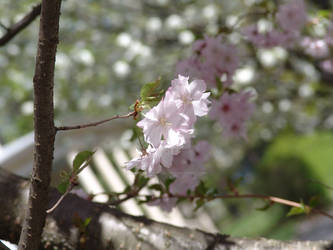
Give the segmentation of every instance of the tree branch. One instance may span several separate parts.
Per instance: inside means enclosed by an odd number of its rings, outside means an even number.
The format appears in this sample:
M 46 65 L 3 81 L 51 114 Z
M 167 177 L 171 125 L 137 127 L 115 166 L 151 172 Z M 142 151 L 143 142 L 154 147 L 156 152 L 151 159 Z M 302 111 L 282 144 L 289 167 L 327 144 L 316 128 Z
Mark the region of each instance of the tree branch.
M 124 118 L 128 118 L 132 116 L 135 117 L 137 113 L 137 111 L 134 111 L 130 113 L 125 115 L 117 115 L 107 119 L 101 120 L 101 121 L 84 124 L 71 126 L 64 126 L 56 127 L 56 131 L 63 131 L 79 129 L 90 127 L 97 126 L 104 123 L 108 122 L 112 120 Z
M 35 136 L 34 151 L 34 165 L 31 180 L 29 198 L 28 204 L 19 243 L 19 250 L 25 249 L 34 250 L 38 249 L 46 217 L 46 211 L 48 204 L 48 194 L 51 175 L 53 156 L 55 135 L 53 98 L 54 76 L 55 60 L 58 41 L 59 23 L 61 0 L 42 0 L 39 36 L 38 47 L 36 59 L 35 73 L 33 81 L 34 83 L 34 132 Z
M 201 199 L 205 199 L 209 201 L 215 199 L 260 199 L 269 201 L 273 203 L 276 203 L 285 205 L 291 207 L 296 207 L 300 208 L 303 207 L 307 209 L 311 212 L 317 213 L 327 217 L 333 220 L 333 216 L 326 212 L 319 209 L 314 208 L 307 205 L 303 204 L 293 201 L 288 200 L 273 196 L 257 194 L 240 194 L 236 194 L 216 195 L 212 196 L 194 195 L 190 195 L 186 196 L 180 195 L 169 194 L 170 197 L 181 198 L 189 199 L 191 200 L 200 198 Z M 157 199 L 160 197 L 155 197 L 153 198 Z
M 39 5 L 34 6 L 31 11 L 27 14 L 19 21 L 12 26 L 10 27 L 5 27 L 6 31 L 7 31 L 0 39 L 0 46 L 4 46 L 7 43 L 13 38 L 21 31 L 29 25 L 36 17 L 40 15 L 41 11 L 41 4 L 37 4 Z
M 290 250 L 294 249 L 315 250 L 330 249 L 333 245 L 333 241 L 289 241 L 285 242 L 261 238 L 257 239 L 236 238 L 225 235 L 207 233 L 199 230 L 177 227 L 153 221 L 144 217 L 138 217 L 125 214 L 116 209 L 111 208 L 103 204 L 96 203 L 80 198 L 70 193 L 52 214 L 48 215 L 42 238 L 40 249 L 78 249 L 82 250 L 95 249 L 103 250 L 112 249 L 143 249 L 147 250 L 154 249 L 219 249 L 223 250 L 260 249 Z M 28 188 L 28 181 L 1 170 L 0 175 L 0 189 L 2 193 L 0 200 L 1 207 L 0 214 L 0 238 L 13 242 L 17 242 L 23 217 L 22 207 L 26 206 L 26 195 Z M 49 204 L 53 204 L 59 199 L 60 195 L 55 189 L 51 189 L 49 195 Z M 88 218 L 92 218 L 88 226 L 82 227 L 82 222 Z

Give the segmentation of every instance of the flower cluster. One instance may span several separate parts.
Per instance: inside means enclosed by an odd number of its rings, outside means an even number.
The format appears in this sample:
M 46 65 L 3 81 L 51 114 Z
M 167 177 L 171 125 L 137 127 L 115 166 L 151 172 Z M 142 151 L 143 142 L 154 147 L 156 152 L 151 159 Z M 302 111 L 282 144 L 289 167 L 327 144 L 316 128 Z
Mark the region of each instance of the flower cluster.
M 208 106 L 210 102 L 208 99 L 210 93 L 206 93 L 206 86 L 204 81 L 200 80 L 195 80 L 190 83 L 188 77 L 179 75 L 177 79 L 173 80 L 163 99 L 154 107 L 146 113 L 144 119 L 137 123 L 137 126 L 143 129 L 145 141 L 149 143 L 148 148 L 141 153 L 141 156 L 128 162 L 126 167 L 129 169 L 135 167 L 145 171 L 148 177 L 153 177 L 160 173 L 163 168 L 171 168 L 173 165 L 174 157 L 180 153 L 183 148 L 189 144 L 194 130 L 194 125 L 196 118 L 207 114 L 209 110 Z
M 199 179 L 204 172 L 202 166 L 207 159 L 209 146 L 207 142 L 200 142 L 194 147 L 191 146 L 191 139 L 194 129 L 194 124 L 197 118 L 208 114 L 210 101 L 208 99 L 210 93 L 206 93 L 206 85 L 204 81 L 200 80 L 195 80 L 189 83 L 189 78 L 179 75 L 178 78 L 173 80 L 163 99 L 154 107 L 145 114 L 143 119 L 137 123 L 138 127 L 142 128 L 145 140 L 150 145 L 141 154 L 138 158 L 132 160 L 126 163 L 128 169 L 136 167 L 144 171 L 148 177 L 153 177 L 162 172 L 167 172 L 177 179 L 170 185 L 170 192 L 174 194 L 181 194 L 185 195 L 188 190 L 193 190 L 199 184 Z M 169 212 L 176 203 L 176 199 L 164 194 L 161 198 L 153 201 L 148 204 L 153 205 L 157 205 Z
M 330 50 L 329 45 L 330 45 L 326 39 L 319 39 L 307 37 L 306 37 L 302 40 L 301 45 L 305 51 L 305 53 L 315 58 L 324 58 L 330 55 Z
M 232 83 L 232 77 L 235 71 L 239 65 L 239 57 L 236 48 L 232 45 L 222 41 L 222 37 L 220 36 L 216 38 L 210 37 L 206 37 L 202 40 L 198 40 L 193 44 L 192 49 L 192 56 L 177 63 L 176 68 L 177 74 L 181 74 L 189 76 L 192 78 L 198 78 L 202 79 L 209 84 L 209 87 L 215 87 L 217 83 L 217 79 L 220 79 L 223 75 L 223 85 L 225 88 L 230 86 Z
M 224 93 L 219 100 L 213 102 L 212 109 L 210 117 L 219 121 L 224 129 L 224 134 L 246 138 L 246 134 L 245 121 L 249 118 L 253 111 L 253 105 L 249 101 L 250 97 L 249 93 L 234 94 L 230 95 L 225 92 L 233 83 L 232 79 L 235 72 L 239 65 L 239 59 L 237 50 L 234 46 L 222 41 L 222 36 L 214 37 L 205 37 L 205 39 L 196 41 L 192 47 L 192 51 L 193 55 L 187 59 L 180 61 L 176 66 L 176 71 L 193 78 L 196 77 L 200 77 L 210 84 L 210 87 L 218 87 L 216 82 L 221 81 L 223 86 Z M 222 104 L 223 108 L 220 107 Z
M 258 47 L 263 47 L 268 48 L 278 46 L 288 47 L 296 41 L 300 36 L 300 31 L 305 24 L 307 20 L 307 16 L 305 8 L 304 0 L 292 0 L 280 6 L 276 14 L 276 21 L 280 29 L 274 29 L 267 31 L 261 33 L 256 23 L 248 26 L 244 28 L 242 32 L 247 38 L 251 42 Z
M 250 102 L 251 94 L 250 92 L 243 92 L 230 94 L 226 92 L 219 99 L 212 102 L 212 106 L 209 115 L 211 118 L 217 120 L 221 125 L 224 129 L 223 131 L 225 135 L 229 135 L 242 137 L 246 140 L 246 132 L 245 121 L 248 120 L 254 110 L 254 104 Z
M 195 146 L 187 145 L 183 148 L 179 154 L 175 156 L 173 162 L 172 167 L 166 170 L 175 180 L 170 184 L 169 189 L 170 194 L 166 193 L 160 198 L 150 202 L 148 204 L 152 206 L 159 206 L 163 210 L 169 212 L 175 207 L 178 198 L 172 197 L 178 195 L 182 196 L 186 196 L 189 191 L 194 191 L 200 181 L 200 178 L 205 174 L 205 170 L 203 164 L 209 159 L 210 155 L 210 146 L 208 142 L 204 141 L 199 141 Z

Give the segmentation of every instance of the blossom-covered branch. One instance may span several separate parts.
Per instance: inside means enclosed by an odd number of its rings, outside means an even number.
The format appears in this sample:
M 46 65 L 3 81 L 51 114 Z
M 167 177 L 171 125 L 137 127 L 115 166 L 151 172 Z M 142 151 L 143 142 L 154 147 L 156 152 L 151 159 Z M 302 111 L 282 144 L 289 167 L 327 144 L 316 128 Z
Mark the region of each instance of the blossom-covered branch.
M 34 6 L 31 11 L 27 14 L 19 21 L 10 27 L 6 27 L 6 32 L 0 39 L 0 46 L 3 46 L 13 38 L 21 31 L 29 25 L 36 17 L 40 15 L 41 11 L 41 4 L 37 4 L 39 5 Z

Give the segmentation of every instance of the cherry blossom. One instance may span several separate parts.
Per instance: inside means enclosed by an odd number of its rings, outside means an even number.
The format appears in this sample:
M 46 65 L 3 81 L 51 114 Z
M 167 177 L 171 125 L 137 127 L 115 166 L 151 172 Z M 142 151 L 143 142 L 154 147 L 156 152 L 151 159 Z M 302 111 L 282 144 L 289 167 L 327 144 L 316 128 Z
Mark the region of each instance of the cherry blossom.
M 181 151 L 174 159 L 173 166 L 167 170 L 172 176 L 177 177 L 175 181 L 171 183 L 170 188 L 170 192 L 173 194 L 186 195 L 188 191 L 193 191 L 200 182 L 200 177 L 204 175 L 205 171 L 203 164 L 209 159 L 209 155 L 210 145 L 205 141 L 199 141 L 195 147 L 189 147 Z
M 230 86 L 232 82 L 232 76 L 239 65 L 239 59 L 238 52 L 236 47 L 222 40 L 221 35 L 215 38 L 206 36 L 203 40 L 199 40 L 194 43 L 192 47 L 192 51 L 193 55 L 189 58 L 181 61 L 177 63 L 176 68 L 177 74 L 181 74 L 193 78 L 198 78 L 202 79 L 211 87 L 216 87 L 217 79 L 220 79 L 223 75 L 227 75 L 227 81 L 224 82 L 224 89 Z
M 137 123 L 137 126 L 143 129 L 145 140 L 157 148 L 160 144 L 163 135 L 165 140 L 171 144 L 176 143 L 178 147 L 186 143 L 186 139 L 189 135 L 193 133 L 193 130 L 188 128 L 189 117 L 183 114 L 172 99 L 168 98 L 166 99 L 162 99 L 159 104 L 146 113 L 144 119 Z
M 320 63 L 320 67 L 323 68 L 321 69 L 328 73 L 333 74 L 333 59 L 327 59 L 323 61 Z
M 251 95 L 250 91 L 230 94 L 228 93 L 224 93 L 219 100 L 214 100 L 212 103 L 212 107 L 209 114 L 210 118 L 217 120 L 221 125 L 224 129 L 224 134 L 231 136 L 237 136 L 241 137 L 246 138 L 246 132 L 244 123 L 247 121 L 253 112 L 254 108 L 254 104 L 250 102 Z
M 323 58 L 328 56 L 330 52 L 329 49 L 329 47 L 325 39 L 315 39 L 308 37 L 306 37 L 302 40 L 301 45 L 304 48 L 306 53 L 311 56 L 317 58 Z
M 269 31 L 261 32 L 259 32 L 257 25 L 258 24 L 252 24 L 242 29 L 241 33 L 252 43 L 257 47 L 268 48 L 279 46 L 288 47 L 290 47 L 295 44 L 295 43 L 299 37 L 299 31 L 281 30 L 274 29 Z
M 157 149 L 149 145 L 145 152 L 141 153 L 140 157 L 134 159 L 126 163 L 127 170 L 137 166 L 140 169 L 145 171 L 148 177 L 153 177 L 160 173 L 163 167 L 165 168 L 169 168 L 172 166 L 173 158 L 180 150 L 176 147 L 168 147 L 164 140 Z
M 171 212 L 174 207 L 176 206 L 177 198 L 171 197 L 167 194 L 163 194 L 161 198 L 148 202 L 147 204 L 151 206 L 158 206 L 163 210 L 167 212 Z
M 208 99 L 210 93 L 206 93 L 206 83 L 202 80 L 195 80 L 190 83 L 188 81 L 190 77 L 186 77 L 179 75 L 177 79 L 175 79 L 171 82 L 171 86 L 168 90 L 166 94 L 166 98 L 171 98 L 176 104 L 178 108 L 180 108 L 183 113 L 190 117 L 192 125 L 195 121 L 195 116 L 202 116 L 207 115 L 209 110 L 208 105 L 211 103 Z
M 276 18 L 277 22 L 282 29 L 289 31 L 299 31 L 305 24 L 307 20 L 307 16 L 305 8 L 305 5 L 303 0 L 292 0 L 280 6 L 276 15 Z

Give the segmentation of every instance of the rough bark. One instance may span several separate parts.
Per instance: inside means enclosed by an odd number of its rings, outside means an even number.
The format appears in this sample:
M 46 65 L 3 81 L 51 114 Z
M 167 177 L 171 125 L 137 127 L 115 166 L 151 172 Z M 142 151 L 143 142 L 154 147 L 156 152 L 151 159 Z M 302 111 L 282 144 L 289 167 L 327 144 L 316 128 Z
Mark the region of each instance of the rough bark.
M 55 133 L 54 120 L 53 93 L 53 85 L 56 50 L 58 42 L 59 21 L 61 0 L 42 0 L 38 46 L 35 69 L 34 82 L 34 130 L 35 134 L 34 157 L 34 165 L 31 178 L 30 193 L 28 205 L 19 244 L 19 249 L 29 249 L 34 250 L 38 248 L 40 241 L 40 236 L 42 232 L 45 221 L 51 170 L 53 157 Z
M 197 230 L 177 227 L 153 221 L 143 217 L 136 217 L 125 214 L 116 209 L 100 204 L 85 200 L 74 195 L 68 195 L 52 215 L 48 215 L 42 236 L 42 243 L 39 249 L 97 249 L 101 250 L 112 249 L 190 249 L 228 249 L 232 250 L 245 249 L 291 249 L 295 250 L 318 249 L 324 250 L 332 249 L 333 242 L 323 241 L 312 242 L 306 241 L 292 241 L 286 242 L 261 238 L 256 239 L 236 238 L 220 234 L 210 234 Z M 20 225 L 24 216 L 22 209 L 27 203 L 29 181 L 0 170 L 0 189 L 3 194 L 0 198 L 0 204 L 3 204 L 0 213 L 0 238 L 14 242 L 18 241 L 20 230 Z M 51 189 L 49 195 L 49 207 L 61 196 L 55 189 Z M 79 225 L 87 218 L 92 218 L 89 224 L 86 228 Z

